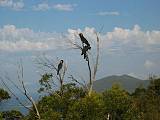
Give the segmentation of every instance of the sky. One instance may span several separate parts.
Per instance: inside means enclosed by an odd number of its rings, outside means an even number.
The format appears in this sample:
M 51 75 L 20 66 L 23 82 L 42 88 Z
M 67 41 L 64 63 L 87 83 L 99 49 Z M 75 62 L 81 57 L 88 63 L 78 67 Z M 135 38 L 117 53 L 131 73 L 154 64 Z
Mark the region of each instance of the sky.
M 95 32 L 101 32 L 98 34 L 100 39 L 100 59 L 99 68 L 97 74 L 97 79 L 111 75 L 121 75 L 126 74 L 143 79 L 146 79 L 150 74 L 159 75 L 160 73 L 160 19 L 160 1 L 158 0 L 0 0 L 0 65 L 1 69 L 0 72 L 2 77 L 6 72 L 8 76 L 16 82 L 17 68 L 19 61 L 22 60 L 24 71 L 24 77 L 26 85 L 37 84 L 40 77 L 39 72 L 43 72 L 35 64 L 35 60 L 40 57 L 45 55 L 49 59 L 57 60 L 57 58 L 65 60 L 68 67 L 67 76 L 72 74 L 81 79 L 88 79 L 88 71 L 85 61 L 81 55 L 80 50 L 72 49 L 72 46 L 68 44 L 68 40 L 75 42 L 79 42 L 78 33 L 82 32 L 87 39 L 91 44 L 92 50 L 89 52 L 94 60 L 96 44 L 95 46 L 96 37 Z

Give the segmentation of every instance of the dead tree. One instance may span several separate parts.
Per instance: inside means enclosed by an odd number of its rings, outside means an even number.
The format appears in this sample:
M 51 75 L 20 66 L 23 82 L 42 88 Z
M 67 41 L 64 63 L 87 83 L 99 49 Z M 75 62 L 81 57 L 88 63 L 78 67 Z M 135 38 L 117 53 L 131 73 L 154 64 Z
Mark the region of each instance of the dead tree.
M 19 86 L 14 82 L 10 79 L 8 75 L 3 76 L 5 77 L 0 77 L 1 80 L 3 84 L 16 99 L 19 103 L 21 105 L 25 108 L 31 111 L 35 111 L 34 110 L 36 111 L 35 116 L 37 119 L 41 119 L 36 103 L 33 98 L 29 95 L 29 93 L 26 88 L 23 80 L 24 76 L 23 73 L 24 75 L 23 71 L 23 67 L 22 62 L 18 65 L 17 77 L 19 82 L 21 86 Z M 19 93 L 20 91 L 32 105 L 33 107 L 33 109 L 32 109 L 23 103 L 19 98 L 13 91 L 13 89 L 12 89 L 7 85 L 6 81 L 11 83 L 18 91 L 19 89 Z
M 86 51 L 86 55 L 85 58 L 84 58 L 87 63 L 88 68 L 89 72 L 89 80 L 88 84 L 89 82 L 88 89 L 88 95 L 90 96 L 92 92 L 93 86 L 93 81 L 95 81 L 96 77 L 97 70 L 98 70 L 99 60 L 99 56 L 100 46 L 99 48 L 100 43 L 99 45 L 100 41 L 98 35 L 97 31 L 96 33 L 95 31 L 96 39 L 96 55 L 95 62 L 94 60 L 92 65 L 91 66 L 90 59 L 90 55 L 88 51 Z M 82 42 L 82 45 L 78 44 L 78 42 L 73 42 L 72 40 L 68 40 L 68 41 L 71 45 L 73 49 L 79 49 L 81 52 L 82 54 L 84 49 L 84 45 Z M 90 45 L 89 48 L 91 49 Z M 93 46 L 92 48 L 94 48 Z

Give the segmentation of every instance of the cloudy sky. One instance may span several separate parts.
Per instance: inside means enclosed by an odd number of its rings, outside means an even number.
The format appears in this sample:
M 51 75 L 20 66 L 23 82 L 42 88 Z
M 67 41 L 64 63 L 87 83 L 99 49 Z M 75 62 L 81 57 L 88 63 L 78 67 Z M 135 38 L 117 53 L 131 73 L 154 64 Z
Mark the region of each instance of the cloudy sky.
M 97 74 L 97 78 L 101 78 L 105 76 L 116 74 L 118 75 L 127 74 L 138 77 L 143 79 L 148 77 L 151 74 L 159 75 L 160 73 L 160 20 L 160 1 L 158 0 L 84 0 L 20 0 L 0 0 L 0 60 L 1 74 L 8 73 L 13 79 L 16 73 L 17 63 L 22 58 L 25 75 L 25 81 L 27 85 L 38 82 L 39 76 L 38 70 L 34 62 L 35 59 L 40 56 L 45 54 L 49 58 L 56 60 L 57 58 L 67 60 L 68 70 L 67 75 L 72 74 L 83 79 L 87 78 L 88 73 L 85 62 L 80 54 L 80 51 L 73 49 L 68 44 L 68 40 L 72 40 L 76 42 L 80 41 L 77 34 L 81 31 L 89 41 L 93 49 L 95 48 L 95 31 L 102 31 L 99 35 L 101 42 L 100 59 L 99 70 Z M 94 51 L 90 55 L 95 56 Z

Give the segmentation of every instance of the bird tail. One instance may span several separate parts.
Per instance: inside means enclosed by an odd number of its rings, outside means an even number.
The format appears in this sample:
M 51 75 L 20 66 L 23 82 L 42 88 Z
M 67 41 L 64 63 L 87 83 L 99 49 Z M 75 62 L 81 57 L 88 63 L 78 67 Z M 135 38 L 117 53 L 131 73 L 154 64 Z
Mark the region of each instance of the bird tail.
M 57 72 L 57 75 L 59 75 L 59 69 Z

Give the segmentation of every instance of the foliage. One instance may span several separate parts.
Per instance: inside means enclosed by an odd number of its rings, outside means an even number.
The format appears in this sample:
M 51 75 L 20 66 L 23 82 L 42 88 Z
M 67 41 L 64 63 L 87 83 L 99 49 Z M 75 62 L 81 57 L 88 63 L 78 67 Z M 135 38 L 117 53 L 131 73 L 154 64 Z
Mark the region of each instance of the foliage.
M 132 95 L 132 103 L 130 109 L 127 111 L 129 111 L 126 115 L 126 116 L 128 119 L 143 120 L 159 120 L 160 110 L 160 93 L 159 95 L 160 89 L 160 78 L 151 78 L 150 81 L 150 83 L 147 89 L 146 89 L 142 87 L 137 88 L 133 94 Z
M 160 78 L 150 78 L 150 85 L 148 87 L 148 94 L 151 94 L 158 97 L 160 96 Z
M 150 82 L 151 80 L 150 84 L 147 89 L 146 96 L 146 101 L 147 99 L 146 104 L 146 110 L 144 114 L 146 115 L 144 115 L 145 117 L 143 118 L 147 119 L 150 119 L 159 120 L 160 114 L 160 101 L 159 103 L 160 99 L 160 78 L 150 78 Z
M 105 105 L 105 108 L 106 114 L 109 113 L 112 119 L 118 120 L 123 118 L 123 116 L 129 108 L 131 101 L 131 99 L 129 93 L 120 87 L 120 85 L 116 84 L 114 84 L 110 90 L 106 90 L 103 94 L 104 101 Z
M 21 114 L 21 112 L 14 110 L 10 110 L 12 111 L 4 111 L 0 113 L 0 119 L 4 118 L 8 120 L 8 119 L 11 120 L 15 118 L 19 119 L 18 118 L 20 119 L 21 118 L 24 116 Z
M 145 120 L 152 119 L 157 120 L 159 119 L 160 111 L 160 97 L 159 93 L 160 83 L 160 79 L 152 79 L 147 89 L 142 86 L 137 87 L 131 95 L 118 84 L 113 84 L 112 88 L 111 89 L 107 89 L 105 92 L 101 93 L 96 93 L 93 91 L 90 96 L 89 94 L 88 96 L 87 92 L 82 88 L 75 85 L 77 84 L 71 83 L 63 85 L 63 89 L 64 91 L 62 97 L 60 90 L 55 91 L 51 95 L 43 97 L 38 103 L 38 108 L 40 112 L 41 118 L 44 120 L 52 120 L 50 119 L 57 120 L 63 119 L 66 120 L 104 120 L 108 119 L 108 117 L 112 120 Z M 34 117 L 34 113 L 30 111 L 29 115 L 25 118 L 28 120 L 32 120 L 37 119 Z
M 86 93 L 83 89 L 76 86 L 76 84 L 72 83 L 67 84 L 63 85 L 63 96 L 61 96 L 61 91 L 58 90 L 54 92 L 54 93 L 49 96 L 46 96 L 41 99 L 43 100 L 40 100 L 37 106 L 41 116 L 41 119 L 50 120 L 51 118 L 57 120 L 55 119 L 65 118 L 67 114 L 67 112 L 69 108 L 70 105 L 71 107 L 74 103 L 75 102 L 81 98 L 83 98 L 84 97 Z M 34 115 L 31 111 L 29 116 L 27 116 L 29 120 L 33 120 L 37 118 L 34 117 Z
M 38 91 L 39 93 L 43 92 L 47 91 L 45 92 L 50 92 L 52 88 L 51 85 L 51 83 L 53 75 L 52 74 L 44 73 L 46 74 L 42 75 L 42 77 L 39 81 L 39 82 L 41 86 L 41 87 Z
M 148 87 L 146 89 L 142 86 L 137 87 L 133 93 L 131 94 L 125 90 L 118 84 L 113 84 L 112 88 L 106 90 L 105 92 L 101 93 L 97 93 L 93 91 L 89 96 L 86 90 L 82 87 L 78 86 L 74 83 L 70 83 L 62 85 L 63 89 L 63 94 L 61 94 L 61 90 L 57 90 L 53 92 L 47 96 L 44 96 L 37 104 L 38 109 L 41 117 L 41 120 L 61 120 L 59 119 L 68 120 L 106 120 L 110 117 L 110 120 L 149 120 L 147 119 L 155 120 L 159 120 L 160 110 L 160 78 L 152 78 Z M 24 120 L 37 120 L 36 115 L 35 117 L 36 112 L 33 107 L 32 109 L 27 116 L 22 119 Z M 12 111 L 13 112 L 10 112 L 0 113 L 0 120 L 5 114 L 5 118 L 9 116 L 11 118 L 17 116 L 21 116 L 21 114 L 18 115 L 17 113 Z
M 0 103 L 2 100 L 9 99 L 10 98 L 9 93 L 6 91 L 0 88 Z
M 102 96 L 96 93 L 92 93 L 90 96 L 88 95 L 83 98 L 82 98 L 78 101 L 76 101 L 73 105 L 69 107 L 68 113 L 66 119 L 67 120 L 83 120 L 81 119 L 86 120 L 101 120 L 105 117 L 104 116 L 103 110 L 104 106 L 102 98 Z
M 133 93 L 131 95 L 131 102 L 130 106 L 128 110 L 124 116 L 124 118 L 134 120 L 143 120 L 144 118 L 144 112 L 146 109 L 145 110 L 146 106 L 146 89 L 142 86 L 138 86 L 140 87 L 137 87 Z
M 0 113 L 0 120 L 4 119 L 3 118 L 3 115 L 1 111 Z

